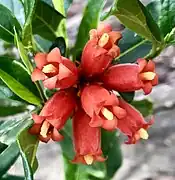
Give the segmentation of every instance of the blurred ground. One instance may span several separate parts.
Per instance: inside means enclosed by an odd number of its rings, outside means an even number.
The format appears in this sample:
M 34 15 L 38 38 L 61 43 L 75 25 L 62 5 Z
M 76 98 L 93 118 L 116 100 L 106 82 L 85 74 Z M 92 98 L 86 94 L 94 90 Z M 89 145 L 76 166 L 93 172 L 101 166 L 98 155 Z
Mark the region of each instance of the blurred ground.
M 167 49 L 155 60 L 157 65 L 157 71 L 159 75 L 160 79 L 160 84 L 154 88 L 153 92 L 149 96 L 155 103 L 154 107 L 155 111 L 155 123 L 150 130 L 150 136 L 149 140 L 145 142 L 141 142 L 136 145 L 122 145 L 124 160 L 122 166 L 116 175 L 113 180 L 175 180 L 175 47 L 171 47 Z M 60 155 L 60 149 L 58 145 L 51 143 L 47 145 L 41 144 L 39 150 L 38 155 L 40 166 L 36 174 L 36 180 L 64 180 L 62 158 Z M 77 31 L 78 26 L 81 19 L 81 13 L 85 2 L 80 0 L 76 0 L 72 7 L 69 13 L 70 17 L 68 21 L 68 31 L 70 39 L 71 39 L 70 44 L 73 44 Z M 24 174 L 20 166 L 20 161 L 11 169 L 11 174 Z M 116 30 L 120 30 L 122 27 L 116 19 L 111 19 L 110 22 L 112 22 L 113 26 Z M 138 98 L 142 98 L 142 95 L 138 94 Z M 144 0 L 144 4 L 148 2 L 148 0 Z M 109 5 L 110 1 L 108 0 Z

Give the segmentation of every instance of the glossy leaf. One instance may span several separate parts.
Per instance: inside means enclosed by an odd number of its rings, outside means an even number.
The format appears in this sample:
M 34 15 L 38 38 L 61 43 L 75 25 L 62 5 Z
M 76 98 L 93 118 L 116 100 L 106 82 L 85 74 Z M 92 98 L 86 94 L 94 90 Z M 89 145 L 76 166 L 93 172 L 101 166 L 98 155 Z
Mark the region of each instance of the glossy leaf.
M 65 41 L 63 37 L 60 37 L 56 38 L 49 50 L 50 51 L 56 47 L 59 48 L 62 56 L 65 56 L 66 52 L 66 45 Z
M 30 91 L 24 86 L 14 78 L 6 73 L 6 72 L 0 69 L 0 78 L 4 81 L 2 82 L 6 83 L 9 88 L 16 94 L 21 98 L 28 102 L 29 103 L 40 106 L 41 104 L 41 100 Z
M 34 122 L 30 119 L 32 118 L 27 117 L 30 116 L 25 114 L 27 113 L 24 113 L 24 114 L 19 117 L 19 116 L 8 117 L 10 118 L 8 120 L 6 117 L 6 121 L 5 121 L 1 124 L 0 125 L 0 142 L 4 143 L 8 145 L 9 145 L 16 141 L 16 139 L 20 131 L 21 131 L 25 128 L 29 127 Z
M 143 99 L 145 100 L 135 101 L 134 100 L 131 104 L 137 109 L 139 110 L 144 117 L 148 116 L 153 114 L 153 103 L 147 99 Z
M 57 36 L 59 36 L 58 28 L 61 20 L 65 17 L 59 13 L 59 12 L 55 10 L 47 4 L 41 1 L 38 1 L 36 8 L 36 12 L 34 17 L 33 20 L 32 25 L 33 29 L 33 33 L 36 34 L 40 35 L 42 37 L 51 41 L 54 41 Z M 45 13 L 46 12 L 48 13 Z
M 18 50 L 21 58 L 24 64 L 27 69 L 27 70 L 30 75 L 33 70 L 32 64 L 31 63 L 28 57 L 27 52 L 25 49 L 25 48 L 22 42 L 20 41 L 15 29 L 14 28 L 15 34 L 15 39 Z
M 162 0 L 160 1 L 161 3 L 161 14 L 159 18 L 159 22 L 160 28 L 164 35 L 166 35 L 166 34 L 171 32 L 171 31 L 175 26 L 175 0 Z
M 25 18 L 23 6 L 23 3 L 19 0 L 1 0 L 0 3 L 1 4 L 8 8 L 16 18 L 19 22 L 21 25 L 22 26 L 24 24 Z
M 0 142 L 0 154 L 9 146 L 5 144 L 1 142 Z
M 0 65 L 1 63 L 0 72 L 0 79 L 16 94 L 21 98 L 25 100 L 30 103 L 38 105 L 40 104 L 40 99 L 36 96 L 37 95 L 39 96 L 36 88 L 34 82 L 33 84 L 29 75 L 26 70 L 20 62 L 19 64 L 19 62 L 7 57 L 0 57 Z M 37 94 L 35 95 L 33 94 Z
M 25 18 L 25 22 L 22 33 L 22 41 L 25 46 L 31 46 L 32 44 L 32 21 L 35 10 L 36 2 L 36 0 L 25 0 L 24 3 Z
M 107 17 L 111 15 L 115 15 L 125 26 L 143 37 L 147 39 L 155 44 L 160 46 L 161 42 L 163 42 L 163 39 L 161 35 L 160 30 L 158 26 L 154 20 L 149 12 L 142 3 L 138 0 L 131 0 L 126 3 L 126 1 L 122 0 L 115 0 L 114 3 L 109 12 L 105 17 Z
M 116 58 L 115 62 L 119 61 L 119 63 L 132 63 L 136 61 L 138 59 L 136 58 L 144 57 L 150 52 L 151 48 L 151 44 L 149 42 L 142 38 L 132 31 L 128 29 L 125 29 L 122 33 L 123 38 L 119 41 L 119 45 L 121 52 L 120 56 Z
M 121 97 L 126 101 L 129 102 L 129 103 L 133 101 L 135 94 L 135 92 L 120 92 Z
M 14 39 L 14 26 L 17 30 L 17 32 L 20 32 L 21 31 L 21 27 L 19 23 L 15 17 L 8 8 L 7 8 L 1 4 L 0 5 L 0 18 L 1 16 L 0 21 L 0 38 L 8 42 L 13 43 Z
M 78 33 L 74 49 L 75 51 L 74 53 L 75 57 L 79 54 L 80 54 L 82 50 L 89 38 L 89 36 L 88 35 L 90 30 L 97 27 L 98 22 L 100 14 L 101 11 L 104 5 L 104 1 L 102 0 L 95 1 L 93 0 L 89 0 L 87 5 L 84 11 L 83 18 L 82 18 Z
M 122 155 L 120 145 L 119 139 L 118 132 L 114 131 L 115 132 L 110 132 L 103 130 L 102 131 L 102 150 L 104 154 L 107 158 L 107 160 L 105 162 L 107 170 L 107 174 L 106 179 L 111 179 L 114 175 L 116 172 L 120 167 L 122 163 Z
M 19 134 L 17 142 L 20 149 L 20 154 L 22 159 L 24 170 L 25 175 L 26 179 L 31 180 L 33 180 L 33 175 L 36 170 L 38 166 L 38 163 L 36 157 L 36 153 L 38 146 L 39 141 L 37 137 L 38 136 L 36 136 L 29 134 L 28 129 L 26 129 Z
M 5 99 L 0 99 L 0 116 L 6 116 L 13 115 L 27 111 L 27 105 L 18 101 L 16 101 L 8 99 L 9 100 Z
M 13 143 L 6 148 L 0 155 L 0 179 L 3 176 L 14 163 L 18 157 L 19 155 L 19 150 L 18 146 L 16 142 Z

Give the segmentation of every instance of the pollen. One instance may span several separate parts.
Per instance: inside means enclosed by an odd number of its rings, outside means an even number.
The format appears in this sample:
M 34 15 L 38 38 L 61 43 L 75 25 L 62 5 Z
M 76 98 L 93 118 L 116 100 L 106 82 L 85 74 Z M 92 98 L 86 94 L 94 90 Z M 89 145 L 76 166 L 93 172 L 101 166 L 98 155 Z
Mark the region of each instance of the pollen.
M 101 110 L 101 112 L 106 119 L 109 120 L 113 120 L 114 118 L 114 117 L 113 113 L 106 108 L 103 107 Z
M 50 125 L 50 123 L 46 121 L 44 121 L 41 127 L 40 134 L 42 136 L 45 138 L 47 137 L 47 135 Z
M 58 71 L 56 67 L 54 65 L 50 64 L 46 65 L 45 65 L 42 70 L 42 72 L 47 73 L 56 73 Z
M 86 155 L 85 154 L 84 159 L 86 163 L 86 164 L 91 165 L 93 163 L 94 159 L 92 155 Z
M 104 33 L 99 40 L 98 45 L 101 47 L 103 47 L 107 45 L 108 43 L 110 38 L 108 34 L 106 33 Z
M 139 131 L 140 138 L 147 140 L 149 138 L 149 134 L 148 133 L 145 129 L 141 128 Z
M 151 72 L 145 72 L 140 74 L 142 80 L 153 80 L 155 78 L 156 74 L 157 73 Z

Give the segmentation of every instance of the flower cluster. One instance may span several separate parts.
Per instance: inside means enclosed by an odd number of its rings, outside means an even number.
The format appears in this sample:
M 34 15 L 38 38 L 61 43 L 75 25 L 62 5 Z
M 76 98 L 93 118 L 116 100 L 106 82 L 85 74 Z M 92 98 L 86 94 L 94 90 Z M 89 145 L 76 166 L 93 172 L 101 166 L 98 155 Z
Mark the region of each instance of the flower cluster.
M 42 80 L 44 86 L 49 89 L 58 88 L 58 90 L 45 104 L 39 115 L 33 114 L 34 123 L 30 130 L 30 133 L 37 134 L 41 141 L 47 142 L 51 139 L 55 141 L 59 141 L 63 139 L 63 136 L 59 133 L 70 116 L 72 116 L 73 138 L 74 147 L 76 155 L 72 162 L 76 163 L 80 162 L 86 164 L 91 164 L 95 161 L 104 161 L 105 159 L 102 154 L 101 145 L 101 128 L 110 131 L 118 129 L 128 137 L 127 144 L 135 144 L 140 138 L 144 139 L 148 139 L 148 135 L 147 130 L 153 122 L 153 120 L 146 122 L 143 117 L 138 111 L 119 96 L 116 95 L 116 92 L 129 92 L 143 89 L 144 93 L 147 94 L 151 92 L 153 86 L 158 83 L 158 77 L 155 71 L 155 64 L 152 60 L 147 61 L 144 59 L 138 59 L 135 64 L 122 64 L 112 65 L 112 60 L 120 55 L 120 50 L 117 44 L 121 37 L 121 33 L 113 31 L 110 25 L 101 24 L 97 29 L 92 29 L 90 32 L 90 39 L 85 46 L 83 50 L 79 67 L 77 67 L 73 62 L 66 58 L 62 57 L 58 48 L 53 49 L 49 54 L 41 53 L 36 54 L 35 59 L 36 67 L 32 74 L 32 81 Z

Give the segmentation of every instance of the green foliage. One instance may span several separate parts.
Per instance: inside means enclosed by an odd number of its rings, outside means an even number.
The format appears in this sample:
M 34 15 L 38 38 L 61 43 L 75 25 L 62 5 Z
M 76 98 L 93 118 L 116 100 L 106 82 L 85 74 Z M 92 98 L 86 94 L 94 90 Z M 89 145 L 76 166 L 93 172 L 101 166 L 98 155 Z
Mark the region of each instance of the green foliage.
M 104 5 L 104 1 L 102 0 L 95 1 L 93 0 L 89 0 L 87 5 L 84 11 L 83 18 L 82 18 L 78 33 L 74 49 L 75 51 L 75 57 L 80 54 L 84 46 L 88 40 L 89 38 L 89 31 L 92 29 L 96 28 L 97 26 L 100 14 L 101 11 Z
M 153 114 L 153 104 L 150 100 L 146 99 L 138 101 L 133 101 L 131 104 L 137 109 L 139 110 L 144 117 L 148 116 Z
M 27 111 L 27 105 L 21 102 L 8 99 L 9 100 L 5 99 L 0 99 L 0 116 L 6 116 L 13 115 Z
M 64 4 L 65 12 L 67 12 L 69 8 L 73 1 L 74 0 L 64 0 Z M 56 1 L 57 0 L 55 0 L 55 1 Z
M 3 180 L 24 180 L 25 178 L 21 176 L 7 175 L 4 176 L 0 179 Z
M 15 162 L 19 155 L 19 150 L 16 142 L 13 143 L 7 147 L 4 151 L 0 153 L 0 164 L 1 162 L 0 171 L 0 178 L 4 175 L 13 164 Z
M 39 141 L 37 137 L 33 135 L 29 134 L 28 129 L 24 129 L 19 135 L 17 140 L 20 151 L 20 154 L 22 159 L 24 170 L 25 176 L 27 180 L 33 180 L 33 175 L 36 170 L 38 166 L 38 163 L 36 157 L 36 153 L 38 146 Z
M 0 18 L 1 16 L 0 21 L 0 38 L 8 42 L 13 43 L 14 39 L 14 29 L 12 28 L 16 27 L 17 31 L 19 32 L 21 31 L 21 27 L 18 21 L 17 20 L 8 8 L 7 8 L 1 4 L 0 5 Z
M 25 69 L 22 64 L 10 58 L 4 57 L 0 57 L 0 61 L 1 65 L 0 70 L 0 77 L 5 84 L 16 94 L 22 99 L 23 99 L 31 104 L 40 105 L 40 100 L 37 96 L 33 95 L 37 92 L 36 89 L 35 85 L 31 82 L 30 77 L 26 70 Z
M 124 100 L 130 103 L 131 102 L 133 101 L 135 94 L 135 92 L 124 92 L 126 93 L 121 92 L 119 93 Z
M 32 25 L 34 35 L 35 34 L 37 34 L 46 39 L 51 40 L 49 41 L 54 41 L 57 36 L 59 35 L 58 28 L 61 21 L 64 17 L 64 16 L 57 11 L 55 10 L 47 4 L 41 1 L 38 1 L 37 4 L 36 8 L 36 12 L 33 18 Z M 48 13 L 45 13 L 46 12 Z

